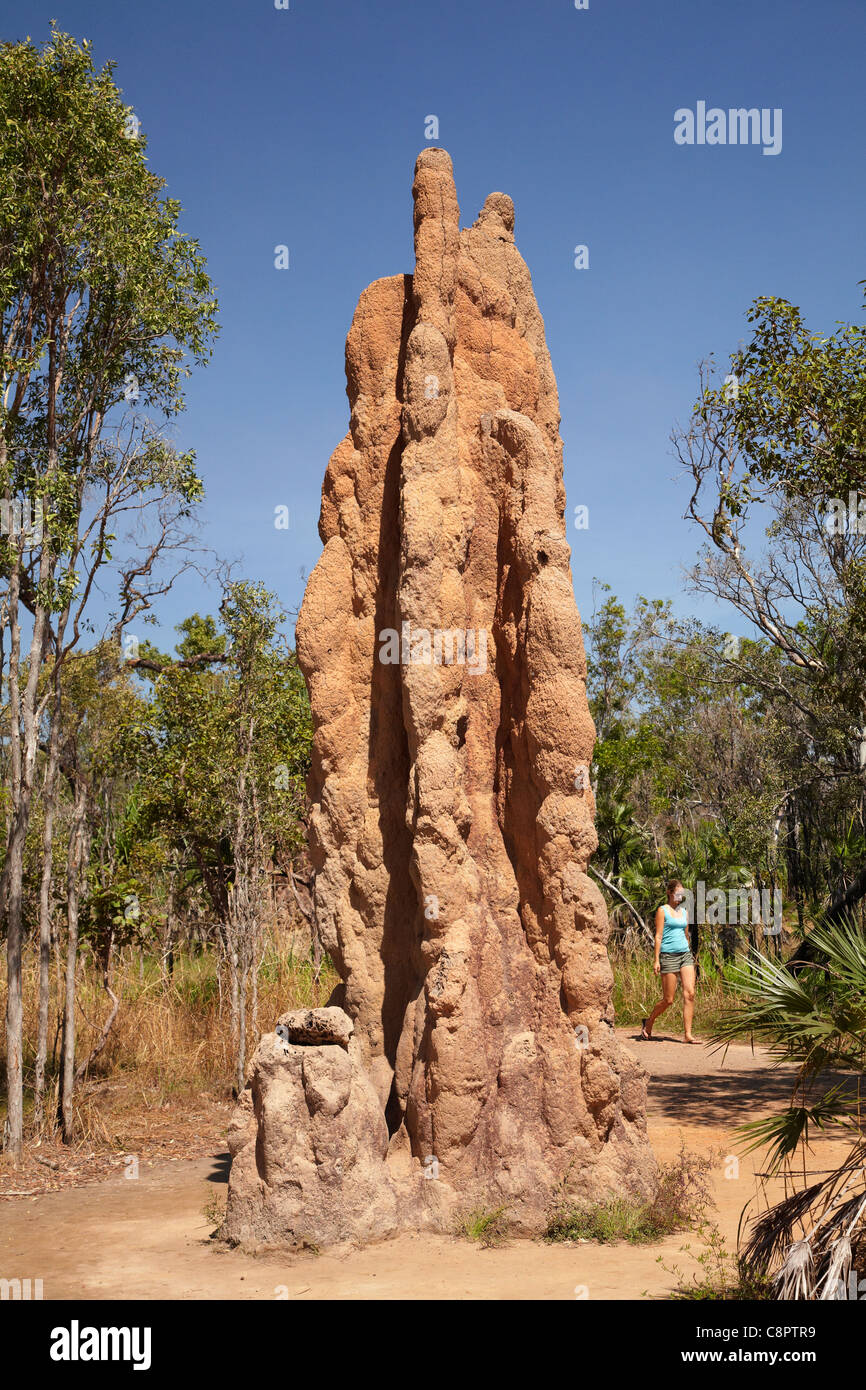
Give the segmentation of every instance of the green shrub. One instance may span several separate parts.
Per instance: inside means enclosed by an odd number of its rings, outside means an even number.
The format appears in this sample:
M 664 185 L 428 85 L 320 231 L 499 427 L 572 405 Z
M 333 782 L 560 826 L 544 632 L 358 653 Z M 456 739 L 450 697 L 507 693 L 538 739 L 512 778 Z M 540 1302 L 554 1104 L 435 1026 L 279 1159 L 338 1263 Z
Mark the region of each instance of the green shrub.
M 502 1244 L 508 1233 L 509 1226 L 505 1205 L 491 1210 L 480 1208 L 475 1209 L 458 1221 L 457 1234 L 480 1244 L 486 1249 Z
M 675 1161 L 660 1168 L 658 1188 L 652 1201 L 619 1196 L 597 1204 L 576 1201 L 567 1194 L 568 1174 L 554 1197 L 544 1235 L 550 1241 L 586 1240 L 604 1243 L 621 1240 L 633 1244 L 652 1243 L 678 1231 L 687 1229 L 702 1219 L 707 1208 L 714 1204 L 708 1180 L 713 1159 L 689 1153 L 683 1144 Z

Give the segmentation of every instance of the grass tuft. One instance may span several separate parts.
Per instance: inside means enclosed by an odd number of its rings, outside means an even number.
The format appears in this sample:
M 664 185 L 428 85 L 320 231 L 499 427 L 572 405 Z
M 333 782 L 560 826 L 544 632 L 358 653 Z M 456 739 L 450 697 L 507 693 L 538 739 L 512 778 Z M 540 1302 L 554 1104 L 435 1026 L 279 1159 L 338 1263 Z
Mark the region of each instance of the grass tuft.
M 676 1232 L 688 1229 L 704 1218 L 707 1207 L 714 1204 L 708 1178 L 713 1165 L 712 1158 L 691 1154 L 682 1144 L 676 1160 L 660 1168 L 659 1182 L 655 1197 L 650 1201 L 626 1197 L 613 1197 L 604 1202 L 592 1204 L 573 1200 L 567 1193 L 568 1173 L 554 1198 L 544 1235 L 548 1241 L 592 1241 L 603 1243 L 622 1241 L 632 1244 L 650 1244 Z
M 494 1209 L 477 1208 L 458 1220 L 457 1234 L 471 1241 L 478 1243 L 484 1248 L 492 1248 L 502 1244 L 508 1236 L 509 1223 L 506 1213 L 506 1208 L 504 1205 Z

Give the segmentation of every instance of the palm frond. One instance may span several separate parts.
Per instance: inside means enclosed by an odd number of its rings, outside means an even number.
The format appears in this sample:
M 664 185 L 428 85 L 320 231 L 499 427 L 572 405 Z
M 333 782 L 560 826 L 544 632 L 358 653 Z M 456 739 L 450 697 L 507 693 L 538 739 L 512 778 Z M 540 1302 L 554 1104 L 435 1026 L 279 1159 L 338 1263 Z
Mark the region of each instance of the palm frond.
M 824 1187 L 824 1183 L 817 1183 L 794 1193 L 775 1204 L 753 1222 L 750 1236 L 743 1252 L 743 1257 L 747 1264 L 761 1273 L 767 1273 L 774 1260 L 782 1258 L 794 1240 L 793 1233 L 795 1228 L 808 1214 Z
M 744 1154 L 754 1152 L 768 1144 L 772 1145 L 767 1161 L 768 1173 L 773 1174 L 778 1172 L 786 1160 L 794 1153 L 801 1142 L 808 1143 L 810 1127 L 823 1130 L 832 1125 L 850 1126 L 853 1122 L 850 1116 L 848 1099 L 841 1086 L 822 1096 L 811 1106 L 791 1105 L 779 1114 L 740 1124 L 736 1129 L 749 1141 L 743 1149 Z
M 774 1277 L 774 1283 L 777 1289 L 777 1298 L 786 1300 L 807 1299 L 811 1298 L 815 1285 L 813 1252 L 807 1239 L 796 1241 L 789 1247 L 781 1267 Z

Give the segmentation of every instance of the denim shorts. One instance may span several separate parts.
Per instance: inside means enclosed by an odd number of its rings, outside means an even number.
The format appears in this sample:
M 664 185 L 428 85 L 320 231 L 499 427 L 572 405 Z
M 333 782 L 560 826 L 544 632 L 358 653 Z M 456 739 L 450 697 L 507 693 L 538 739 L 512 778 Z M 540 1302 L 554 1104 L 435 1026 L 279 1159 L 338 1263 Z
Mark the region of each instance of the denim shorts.
M 690 949 L 683 952 L 660 952 L 660 974 L 678 974 L 683 966 L 694 966 L 694 958 Z

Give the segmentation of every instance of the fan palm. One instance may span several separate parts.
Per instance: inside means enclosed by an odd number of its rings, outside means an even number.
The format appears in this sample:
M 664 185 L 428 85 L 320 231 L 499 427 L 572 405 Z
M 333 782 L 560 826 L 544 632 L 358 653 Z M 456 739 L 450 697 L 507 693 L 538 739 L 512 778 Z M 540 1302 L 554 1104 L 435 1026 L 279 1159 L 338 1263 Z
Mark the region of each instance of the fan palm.
M 713 1035 L 720 1046 L 747 1032 L 767 1046 L 776 1064 L 793 1061 L 797 1068 L 791 1099 L 783 1112 L 739 1126 L 749 1152 L 769 1145 L 769 1174 L 785 1173 L 794 1190 L 752 1222 L 742 1259 L 756 1273 L 773 1275 L 779 1298 L 847 1298 L 852 1261 L 866 1261 L 866 1143 L 860 1097 L 860 1081 L 866 1068 L 866 938 L 849 922 L 817 925 L 809 937 L 823 957 L 821 963 L 795 973 L 755 951 L 734 970 L 732 980 L 739 997 Z M 815 1183 L 806 1185 L 805 1157 L 802 1173 L 794 1171 L 795 1154 L 807 1151 L 811 1136 L 833 1125 L 851 1139 L 845 1160 Z

